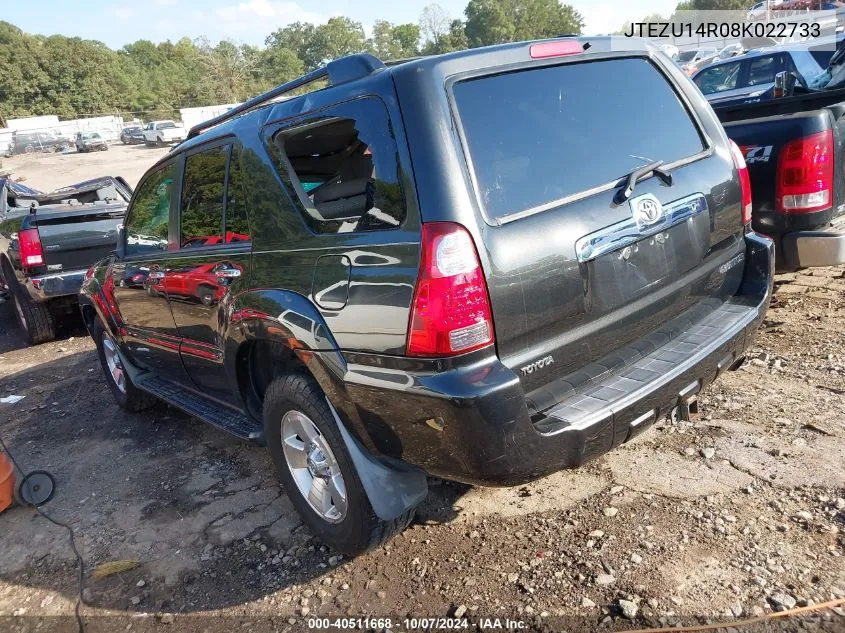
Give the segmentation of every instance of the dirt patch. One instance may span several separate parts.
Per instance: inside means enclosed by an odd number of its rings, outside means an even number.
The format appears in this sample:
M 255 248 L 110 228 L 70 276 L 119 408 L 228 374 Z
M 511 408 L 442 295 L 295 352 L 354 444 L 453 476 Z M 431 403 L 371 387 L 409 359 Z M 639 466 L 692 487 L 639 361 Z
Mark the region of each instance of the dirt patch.
M 540 630 L 593 630 L 606 621 L 609 628 L 671 624 L 676 617 L 736 618 L 845 597 L 845 426 L 845 281 L 841 268 L 781 278 L 776 299 L 744 368 L 723 377 L 701 396 L 702 418 L 695 422 L 660 422 L 629 444 L 577 471 L 561 473 L 517 489 L 483 490 L 435 480 L 413 526 L 384 547 L 349 561 L 317 543 L 303 526 L 275 480 L 267 454 L 163 406 L 138 416 L 121 413 L 108 396 L 92 345 L 76 324 L 61 341 L 33 348 L 21 347 L 8 305 L 0 305 L 0 395 L 25 395 L 21 403 L 0 406 L 0 431 L 27 468 L 44 468 L 56 474 L 60 486 L 46 510 L 74 527 L 88 569 L 106 560 L 138 559 L 139 568 L 101 580 L 86 578 L 86 618 L 111 615 L 139 630 L 159 612 L 173 613 L 182 630 L 240 629 L 240 620 L 269 623 L 267 630 L 299 630 L 309 616 L 447 616 L 462 606 L 471 623 L 482 617 L 519 619 Z M 0 617 L 71 614 L 75 597 L 75 564 L 65 534 L 28 509 L 14 508 L 0 515 Z M 824 616 L 790 624 L 817 630 L 842 630 L 843 618 L 830 611 Z
M 112 144 L 107 152 L 78 153 L 74 151 L 69 153 L 19 155 L 3 159 L 3 171 L 10 171 L 14 179 L 21 179 L 23 183 L 30 187 L 47 191 L 95 177 L 107 175 L 124 177 L 131 186 L 135 187 L 142 176 L 152 165 L 168 153 L 169 148 L 148 148 L 143 145 L 132 145 Z

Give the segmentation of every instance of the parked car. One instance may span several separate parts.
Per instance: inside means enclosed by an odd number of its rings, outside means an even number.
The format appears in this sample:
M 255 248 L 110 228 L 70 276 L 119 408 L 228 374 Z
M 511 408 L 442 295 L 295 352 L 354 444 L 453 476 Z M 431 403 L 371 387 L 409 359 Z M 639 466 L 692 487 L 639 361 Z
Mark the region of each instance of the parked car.
M 83 153 L 93 151 L 108 151 L 108 145 L 105 139 L 97 132 L 90 131 L 88 132 L 79 132 L 76 137 L 75 144 L 78 152 Z
M 145 142 L 147 146 L 166 145 L 182 142 L 186 137 L 186 133 L 185 128 L 171 120 L 166 120 L 162 121 L 150 121 L 144 128 L 143 132 Z
M 777 4 L 777 13 L 774 17 L 780 18 L 788 16 L 797 11 L 817 11 L 822 10 L 826 11 L 839 9 L 842 7 L 841 3 L 835 2 L 827 2 L 823 0 L 780 0 Z
M 37 152 L 55 152 L 67 150 L 70 145 L 67 139 L 49 132 L 39 131 L 16 131 L 13 136 L 7 151 L 7 156 L 11 156 L 25 153 L 29 154 Z
M 696 73 L 693 77 L 694 82 L 710 102 L 715 105 L 721 101 L 760 96 L 772 88 L 777 74 L 782 71 L 795 72 L 806 85 L 824 72 L 808 49 L 806 44 L 791 44 L 752 51 L 740 56 L 712 64 Z
M 0 179 L 0 288 L 10 296 L 23 337 L 30 344 L 42 343 L 55 338 L 57 322 L 78 310 L 77 295 L 87 268 L 95 261 L 114 250 L 119 226 L 122 222 L 131 190 L 125 181 L 119 178 L 106 177 L 83 182 L 46 193 L 22 186 L 7 179 Z
M 747 21 L 753 21 L 767 18 L 770 9 L 780 8 L 784 4 L 784 0 L 764 0 L 753 5 L 749 10 L 746 17 Z
M 117 251 L 88 270 L 80 295 L 81 311 L 98 350 L 108 386 L 120 406 L 136 412 L 161 399 L 238 436 L 266 443 L 286 492 L 316 536 L 342 552 L 355 553 L 379 544 L 404 527 L 427 492 L 426 474 L 480 485 L 514 485 L 581 464 L 627 441 L 667 414 L 694 415 L 696 394 L 718 375 L 740 364 L 768 305 L 772 284 L 773 242 L 749 230 L 751 197 L 744 162 L 705 100 L 676 66 L 651 43 L 630 39 L 631 50 L 619 51 L 609 38 L 588 37 L 502 45 L 423 58 L 388 67 L 367 53 L 344 57 L 207 121 L 145 174 L 132 198 Z M 124 279 L 141 265 L 148 268 L 143 288 L 129 287 Z M 141 246 L 135 235 L 158 236 L 164 246 Z M 173 293 L 168 278 L 183 275 Z
M 144 142 L 144 136 L 142 127 L 138 125 L 133 125 L 124 127 L 121 132 L 120 139 L 123 144 L 132 144 Z
M 717 54 L 717 49 L 708 47 L 693 50 L 681 51 L 675 60 L 676 62 L 687 75 L 691 75 L 694 70 L 696 64 L 702 60 L 713 57 Z

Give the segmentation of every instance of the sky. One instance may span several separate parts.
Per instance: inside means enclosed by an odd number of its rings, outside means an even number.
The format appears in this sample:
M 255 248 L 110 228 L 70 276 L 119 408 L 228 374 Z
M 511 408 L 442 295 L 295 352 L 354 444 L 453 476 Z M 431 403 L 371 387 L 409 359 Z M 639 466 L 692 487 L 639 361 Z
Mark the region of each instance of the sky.
M 175 41 L 184 36 L 193 38 L 204 36 L 213 41 L 227 39 L 252 44 L 263 44 L 265 37 L 273 31 L 295 21 L 322 22 L 335 15 L 345 15 L 363 24 L 368 31 L 375 20 L 383 19 L 396 23 L 417 22 L 422 9 L 434 0 L 319 0 L 145 0 L 2 0 L 4 5 L 0 18 L 17 26 L 26 32 L 48 35 L 59 34 L 99 40 L 116 49 L 127 43 L 140 39 L 148 39 L 157 42 L 169 39 Z M 678 0 L 567 0 L 586 18 L 585 34 L 607 33 L 619 29 L 627 21 L 635 21 L 654 12 L 669 16 Z M 440 4 L 452 18 L 462 18 L 466 0 L 438 0 Z

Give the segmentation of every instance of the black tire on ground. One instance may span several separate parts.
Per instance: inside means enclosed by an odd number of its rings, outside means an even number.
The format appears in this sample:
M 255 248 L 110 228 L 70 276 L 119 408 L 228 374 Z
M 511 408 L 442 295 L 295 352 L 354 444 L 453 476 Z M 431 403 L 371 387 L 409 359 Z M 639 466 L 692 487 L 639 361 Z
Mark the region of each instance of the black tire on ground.
M 109 368 L 104 347 L 104 338 L 114 341 L 97 318 L 92 329 L 92 337 L 96 345 L 101 366 L 106 380 L 118 405 L 122 408 L 132 412 L 139 412 L 155 405 L 159 401 L 153 396 L 137 388 L 133 383 L 128 373 L 123 369 L 123 391 L 118 385 Z
M 382 521 L 375 515 L 320 387 L 311 376 L 303 374 L 289 374 L 275 379 L 266 390 L 263 411 L 264 424 L 267 446 L 274 463 L 278 477 L 293 504 L 313 533 L 324 543 L 345 554 L 355 555 L 379 546 L 406 528 L 413 518 L 414 508 L 391 521 Z M 345 485 L 347 502 L 346 515 L 338 522 L 330 522 L 314 510 L 298 487 L 288 466 L 282 443 L 282 418 L 291 410 L 305 414 L 319 431 L 334 455 Z
M 54 340 L 56 335 L 56 328 L 54 319 L 47 304 L 33 301 L 19 288 L 13 288 L 11 294 L 17 320 L 27 343 L 35 345 Z

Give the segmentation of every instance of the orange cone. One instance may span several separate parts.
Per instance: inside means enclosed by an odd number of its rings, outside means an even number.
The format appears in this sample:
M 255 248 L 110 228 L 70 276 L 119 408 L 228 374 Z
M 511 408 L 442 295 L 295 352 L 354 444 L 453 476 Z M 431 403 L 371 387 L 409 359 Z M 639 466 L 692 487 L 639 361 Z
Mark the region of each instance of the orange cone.
M 14 467 L 10 460 L 5 456 L 7 455 L 0 450 L 0 513 L 8 508 L 13 503 L 13 494 L 15 483 L 15 474 Z

